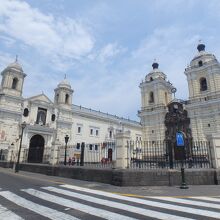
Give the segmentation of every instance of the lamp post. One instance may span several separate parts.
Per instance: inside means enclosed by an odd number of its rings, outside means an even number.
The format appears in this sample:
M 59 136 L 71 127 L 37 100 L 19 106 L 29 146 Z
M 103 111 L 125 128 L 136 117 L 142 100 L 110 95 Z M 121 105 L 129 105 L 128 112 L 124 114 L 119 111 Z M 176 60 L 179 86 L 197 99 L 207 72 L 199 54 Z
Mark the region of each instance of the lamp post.
M 21 137 L 19 149 L 18 154 L 17 161 L 15 167 L 15 172 L 19 172 L 19 167 L 20 155 L 22 144 L 23 132 L 26 126 L 26 122 L 23 122 L 21 125 L 21 130 L 22 128 L 21 133 Z
M 178 131 L 176 134 L 176 137 L 177 147 L 181 147 L 181 184 L 180 189 L 187 189 L 189 188 L 186 183 L 185 180 L 185 172 L 184 165 L 185 149 L 185 145 L 184 140 L 183 133 Z
M 66 156 L 67 152 L 67 145 L 69 138 L 69 137 L 67 134 L 65 137 L 65 150 L 64 163 L 65 167 L 66 165 L 66 158 L 67 154 Z

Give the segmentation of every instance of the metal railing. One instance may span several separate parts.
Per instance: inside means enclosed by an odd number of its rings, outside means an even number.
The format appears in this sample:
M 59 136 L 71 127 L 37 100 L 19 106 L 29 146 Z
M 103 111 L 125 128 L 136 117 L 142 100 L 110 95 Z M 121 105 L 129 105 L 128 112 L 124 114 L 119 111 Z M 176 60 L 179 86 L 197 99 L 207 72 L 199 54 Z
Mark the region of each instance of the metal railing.
M 79 147 L 79 145 L 69 146 L 67 148 L 67 166 L 84 166 L 88 167 L 105 168 L 112 168 L 112 161 L 116 159 L 116 151 L 115 142 L 102 142 L 100 143 L 87 143 L 85 144 L 81 143 Z M 58 164 L 63 166 L 64 162 L 65 150 L 65 146 L 63 146 L 58 149 Z
M 127 152 L 128 164 L 128 168 L 133 169 L 179 169 L 183 165 L 184 168 L 211 168 L 212 166 L 211 162 L 210 149 L 210 143 L 206 141 L 192 141 L 189 146 L 184 147 L 180 148 L 175 146 L 175 144 L 168 141 L 128 141 Z

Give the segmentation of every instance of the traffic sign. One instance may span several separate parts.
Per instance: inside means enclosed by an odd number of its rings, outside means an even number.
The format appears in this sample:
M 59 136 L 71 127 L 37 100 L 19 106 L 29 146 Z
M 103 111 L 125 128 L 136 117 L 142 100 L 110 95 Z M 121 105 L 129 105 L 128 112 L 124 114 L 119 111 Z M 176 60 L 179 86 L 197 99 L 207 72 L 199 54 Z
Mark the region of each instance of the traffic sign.
M 177 132 L 176 135 L 176 145 L 179 147 L 184 147 L 184 138 L 183 133 L 179 132 Z

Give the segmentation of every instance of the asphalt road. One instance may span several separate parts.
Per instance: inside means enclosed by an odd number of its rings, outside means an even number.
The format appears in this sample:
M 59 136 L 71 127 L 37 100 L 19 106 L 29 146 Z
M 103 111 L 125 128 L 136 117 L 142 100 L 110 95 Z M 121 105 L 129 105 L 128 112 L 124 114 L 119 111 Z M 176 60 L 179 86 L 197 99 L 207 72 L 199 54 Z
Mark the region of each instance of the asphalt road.
M 106 184 L 69 179 L 57 177 L 53 177 L 35 173 L 25 172 L 14 173 L 11 169 L 6 169 L 0 168 L 0 220 L 20 220 L 25 219 L 29 220 L 54 219 L 60 220 L 77 219 L 83 219 L 87 220 L 98 219 L 124 220 L 139 219 L 173 219 L 178 220 L 185 219 L 220 219 L 220 186 L 191 186 L 186 190 L 182 190 L 177 187 L 117 187 Z

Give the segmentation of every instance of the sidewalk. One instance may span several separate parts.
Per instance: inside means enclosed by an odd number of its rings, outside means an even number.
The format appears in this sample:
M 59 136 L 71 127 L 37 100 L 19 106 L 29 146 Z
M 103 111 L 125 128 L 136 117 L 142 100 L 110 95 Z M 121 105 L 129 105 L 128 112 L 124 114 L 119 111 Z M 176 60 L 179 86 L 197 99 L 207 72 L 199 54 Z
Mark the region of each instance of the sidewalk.
M 74 179 L 65 178 L 53 176 L 49 176 L 41 174 L 22 171 L 15 174 L 13 170 L 8 168 L 0 168 L 0 173 L 6 173 L 10 175 L 16 175 L 22 177 L 20 178 L 35 179 L 41 181 L 50 185 L 70 184 L 88 188 L 117 193 L 140 197 L 145 196 L 174 196 L 178 197 L 201 196 L 220 196 L 220 185 L 197 185 L 189 186 L 189 189 L 181 189 L 177 186 L 160 186 L 128 187 L 120 187 L 107 184 L 100 183 L 94 182 L 82 181 Z

